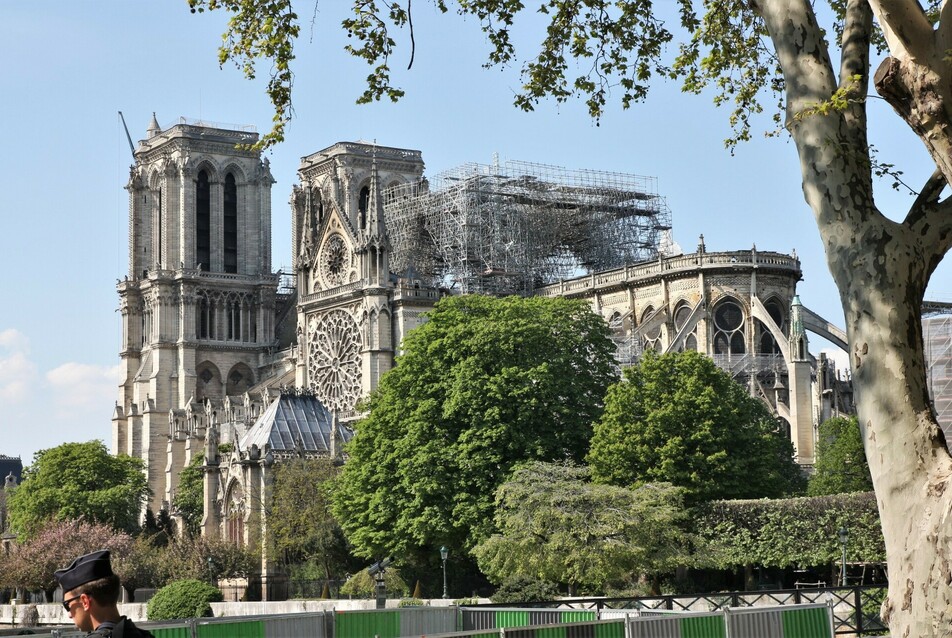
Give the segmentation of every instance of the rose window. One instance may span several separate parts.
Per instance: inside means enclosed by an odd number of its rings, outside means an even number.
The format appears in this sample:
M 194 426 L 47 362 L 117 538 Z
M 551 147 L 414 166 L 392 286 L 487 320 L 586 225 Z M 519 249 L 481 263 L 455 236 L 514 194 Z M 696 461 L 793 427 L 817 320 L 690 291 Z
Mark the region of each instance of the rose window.
M 353 410 L 359 397 L 361 388 L 361 364 L 359 331 L 355 320 L 344 310 L 334 310 L 319 317 L 310 317 L 308 324 L 308 362 L 309 384 L 328 409 L 339 412 Z
M 323 277 L 329 286 L 336 286 L 345 283 L 350 260 L 349 249 L 340 235 L 336 234 L 331 236 L 321 250 L 320 265 Z

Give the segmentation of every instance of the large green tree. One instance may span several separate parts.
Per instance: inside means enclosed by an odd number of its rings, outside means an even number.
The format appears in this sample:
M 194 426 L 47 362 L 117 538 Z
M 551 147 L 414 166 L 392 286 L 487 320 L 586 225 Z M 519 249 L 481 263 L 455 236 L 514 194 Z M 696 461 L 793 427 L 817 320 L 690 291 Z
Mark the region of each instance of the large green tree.
M 79 519 L 106 524 L 123 531 L 134 531 L 138 529 L 139 515 L 149 493 L 141 459 L 123 455 L 111 456 L 102 441 L 92 441 L 84 443 L 68 443 L 36 453 L 33 463 L 23 471 L 23 482 L 13 491 L 8 504 L 11 528 L 21 540 L 29 539 L 50 520 L 66 521 Z
M 443 298 L 429 314 L 427 322 L 407 335 L 395 368 L 386 374 L 367 405 L 369 416 L 357 423 L 355 436 L 346 449 L 349 456 L 334 492 L 334 510 L 357 555 L 368 557 L 387 555 L 404 556 L 417 550 L 433 556 L 442 544 L 457 552 L 467 552 L 493 531 L 493 502 L 495 491 L 517 463 L 529 460 L 580 460 L 586 451 L 593 421 L 599 416 L 606 387 L 614 380 L 613 347 L 605 322 L 583 302 L 544 298 L 496 298 L 474 295 Z
M 650 351 L 637 364 L 625 370 L 623 380 L 611 387 L 606 398 L 604 414 L 595 427 L 588 459 L 595 481 L 622 486 L 635 486 L 647 483 L 665 482 L 685 488 L 690 503 L 726 498 L 779 497 L 800 491 L 806 481 L 794 461 L 792 444 L 778 430 L 777 422 L 764 405 L 717 367 L 711 359 L 694 351 L 658 355 Z
M 809 479 L 808 494 L 815 496 L 855 492 L 867 492 L 873 490 L 873 486 L 868 463 L 867 463 L 860 429 L 857 418 L 853 417 L 836 417 L 826 420 L 820 425 L 817 446 L 817 456 L 814 473 Z
M 606 586 L 629 584 L 641 575 L 669 571 L 687 561 L 688 535 L 683 531 L 688 526 L 682 491 L 667 484 L 645 484 L 633 490 L 589 483 L 589 468 L 566 464 L 555 464 L 535 461 L 519 467 L 497 491 L 495 519 L 499 531 L 478 545 L 474 552 L 481 570 L 492 580 L 499 583 L 520 575 L 569 585 L 571 594 L 578 586 L 589 592 L 603 593 Z
M 921 327 L 921 304 L 931 276 L 952 245 L 952 200 L 940 197 L 952 174 L 952 3 L 938 0 L 827 0 L 831 10 L 818 15 L 816 0 L 675 0 L 684 37 L 678 61 L 669 65 L 662 55 L 675 33 L 659 20 L 652 0 L 582 0 L 578 2 L 543 0 L 535 7 L 550 20 L 541 47 L 523 66 L 524 88 L 515 101 L 529 110 L 538 99 L 582 97 L 597 117 L 613 88 L 625 106 L 646 97 L 653 76 L 675 74 L 685 78 L 685 90 L 698 92 L 713 85 L 718 103 L 733 105 L 734 140 L 749 136 L 748 116 L 761 110 L 764 92 L 774 91 L 783 104 L 779 120 L 794 142 L 800 158 L 799 180 L 823 242 L 829 267 L 840 292 L 850 346 L 855 396 L 873 481 L 879 500 L 889 565 L 890 593 L 883 610 L 893 634 L 931 637 L 946 634 L 952 619 L 952 591 L 948 586 L 952 531 L 944 516 L 952 507 L 952 459 L 928 399 Z M 298 22 L 290 3 L 280 0 L 187 0 L 196 9 L 223 7 L 233 12 L 221 56 L 251 66 L 262 57 L 272 66 L 270 91 L 279 127 L 290 117 L 291 65 Z M 871 85 L 899 116 L 893 122 L 917 135 L 937 168 L 908 210 L 883 211 L 874 200 L 875 159 L 869 143 L 866 98 Z M 398 98 L 401 90 L 391 85 L 388 61 L 400 27 L 412 27 L 410 1 L 353 0 L 354 15 L 342 25 L 354 39 L 348 50 L 374 65 L 365 99 Z M 458 0 L 459 13 L 475 15 L 488 37 L 491 64 L 515 61 L 515 20 L 533 12 L 520 0 Z M 886 54 L 874 75 L 871 63 L 875 44 L 884 45 Z M 579 76 L 569 76 L 573 57 L 581 62 Z M 445 12 L 450 2 L 433 0 Z

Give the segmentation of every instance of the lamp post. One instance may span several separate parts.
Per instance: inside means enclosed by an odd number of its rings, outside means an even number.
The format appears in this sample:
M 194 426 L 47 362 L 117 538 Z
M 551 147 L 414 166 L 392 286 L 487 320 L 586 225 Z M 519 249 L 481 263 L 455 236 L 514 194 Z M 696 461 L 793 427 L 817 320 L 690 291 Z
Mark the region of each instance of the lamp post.
M 848 538 L 848 531 L 845 526 L 841 526 L 838 531 L 838 534 L 842 549 L 841 568 L 840 574 L 841 586 L 847 586 L 846 573 L 846 549 Z
M 442 598 L 447 600 L 448 596 L 447 589 L 446 567 L 446 563 L 449 551 L 445 545 L 440 547 L 440 555 L 442 560 L 443 578 L 443 591 Z
M 213 559 L 209 556 L 207 559 L 209 577 L 211 585 L 215 585 L 215 582 L 213 568 Z

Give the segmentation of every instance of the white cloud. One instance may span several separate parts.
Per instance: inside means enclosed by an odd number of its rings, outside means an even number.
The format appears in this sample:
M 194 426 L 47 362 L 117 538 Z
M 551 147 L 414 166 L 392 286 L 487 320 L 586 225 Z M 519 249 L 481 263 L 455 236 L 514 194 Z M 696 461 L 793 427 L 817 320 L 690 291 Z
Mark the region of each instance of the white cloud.
M 103 405 L 110 406 L 114 404 L 117 395 L 118 377 L 118 366 L 98 366 L 71 362 L 67 362 L 46 373 L 46 379 L 51 387 L 53 397 L 58 408 L 67 410 L 90 409 L 102 410 Z
M 29 339 L 22 333 L 14 329 L 6 329 L 0 332 L 0 404 L 20 404 L 28 400 L 32 389 L 35 385 L 37 374 L 37 366 L 29 358 Z

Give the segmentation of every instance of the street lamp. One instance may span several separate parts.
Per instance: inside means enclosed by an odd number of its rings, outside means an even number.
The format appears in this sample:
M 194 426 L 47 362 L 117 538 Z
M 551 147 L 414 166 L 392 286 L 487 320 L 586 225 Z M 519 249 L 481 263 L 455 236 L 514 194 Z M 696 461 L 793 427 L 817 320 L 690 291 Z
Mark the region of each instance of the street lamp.
M 446 563 L 449 551 L 445 545 L 440 547 L 440 555 L 442 560 L 443 578 L 443 593 L 442 598 L 447 600 L 448 596 L 447 589 L 446 567 Z
M 848 531 L 845 526 L 841 526 L 838 531 L 838 535 L 842 548 L 841 570 L 840 574 L 841 586 L 847 586 L 846 573 L 846 549 L 848 538 Z

